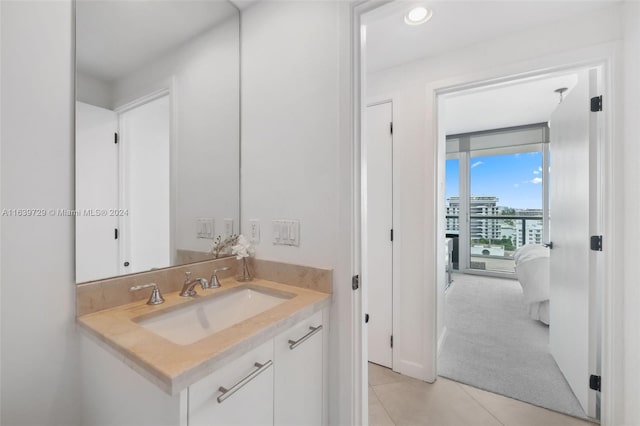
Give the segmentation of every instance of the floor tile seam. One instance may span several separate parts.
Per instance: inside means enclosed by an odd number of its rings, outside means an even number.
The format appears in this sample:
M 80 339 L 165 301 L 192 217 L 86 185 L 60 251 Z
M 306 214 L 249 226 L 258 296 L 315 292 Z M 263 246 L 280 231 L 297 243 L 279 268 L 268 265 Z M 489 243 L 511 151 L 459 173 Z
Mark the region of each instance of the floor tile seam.
M 385 404 L 379 394 L 376 392 L 375 387 L 370 385 L 377 399 L 391 421 L 395 426 L 396 422 L 395 420 L 391 415 L 391 414 L 385 405 Z M 380 385 L 375 385 L 378 386 L 382 386 Z
M 471 398 L 490 415 L 499 423 L 504 426 L 508 426 L 500 420 L 487 406 L 480 401 L 471 393 L 463 386 L 458 382 L 451 380 L 454 383 L 461 388 L 463 392 L 469 396 Z

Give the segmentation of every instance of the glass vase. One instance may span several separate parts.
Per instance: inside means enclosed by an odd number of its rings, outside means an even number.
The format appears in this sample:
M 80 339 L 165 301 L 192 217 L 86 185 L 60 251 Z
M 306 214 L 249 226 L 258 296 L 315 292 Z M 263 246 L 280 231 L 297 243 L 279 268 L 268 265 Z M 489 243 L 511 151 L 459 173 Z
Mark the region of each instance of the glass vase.
M 250 281 L 252 277 L 249 271 L 247 259 L 246 257 L 240 260 L 239 271 L 239 273 L 236 278 L 237 280 L 242 282 L 246 281 Z

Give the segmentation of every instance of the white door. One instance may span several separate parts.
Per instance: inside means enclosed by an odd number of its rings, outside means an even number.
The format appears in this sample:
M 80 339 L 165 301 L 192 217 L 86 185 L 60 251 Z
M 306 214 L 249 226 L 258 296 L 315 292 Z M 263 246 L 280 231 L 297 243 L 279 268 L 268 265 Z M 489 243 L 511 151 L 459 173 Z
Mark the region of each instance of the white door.
M 392 245 L 391 236 L 393 223 L 392 210 L 393 203 L 392 192 L 392 106 L 391 102 L 367 107 L 366 118 L 364 156 L 365 162 L 364 166 L 365 220 L 365 234 L 363 240 L 363 286 L 367 286 L 368 296 L 368 307 L 366 311 L 369 315 L 368 330 L 368 347 L 369 361 L 392 368 L 392 349 L 391 345 L 392 327 Z
M 590 396 L 589 383 L 589 369 L 594 343 L 590 337 L 590 286 L 594 284 L 590 272 L 590 222 L 596 214 L 591 208 L 590 200 L 596 189 L 590 185 L 590 164 L 593 160 L 589 152 L 597 142 L 590 120 L 595 120 L 595 112 L 590 112 L 590 76 L 587 70 L 579 73 L 577 85 L 569 92 L 553 114 L 550 123 L 550 150 L 551 162 L 550 185 L 550 231 L 552 246 L 550 260 L 550 351 L 568 382 L 582 407 L 588 415 L 595 417 L 595 398 Z
M 171 228 L 170 205 L 170 97 L 166 95 L 120 114 L 121 148 L 124 152 L 121 182 L 122 182 L 123 204 L 128 211 L 127 219 L 122 233 L 124 250 L 122 262 L 130 265 L 122 272 L 130 273 L 171 266 L 170 232 Z
M 82 212 L 76 219 L 76 281 L 81 282 L 105 278 L 118 275 L 118 241 L 115 237 L 115 229 L 119 226 L 117 217 L 106 215 L 89 215 L 84 209 L 98 210 L 118 208 L 118 145 L 115 144 L 114 137 L 117 130 L 117 114 L 113 111 L 76 101 L 76 209 Z

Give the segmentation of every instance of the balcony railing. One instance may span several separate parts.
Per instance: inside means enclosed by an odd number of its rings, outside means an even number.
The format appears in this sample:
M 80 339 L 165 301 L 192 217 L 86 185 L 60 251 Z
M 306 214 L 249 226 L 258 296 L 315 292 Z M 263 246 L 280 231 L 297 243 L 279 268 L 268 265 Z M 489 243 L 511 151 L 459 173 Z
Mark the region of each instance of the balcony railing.
M 469 215 L 470 248 L 468 248 L 471 258 L 471 268 L 505 272 L 514 272 L 513 253 L 516 249 L 527 243 L 542 243 L 542 232 L 543 216 L 501 215 L 476 215 Z M 456 229 L 447 228 L 447 234 L 459 233 L 460 215 L 445 215 L 449 226 L 449 219 L 457 219 Z M 454 259 L 459 258 L 455 252 Z M 535 222 L 536 226 L 532 226 Z

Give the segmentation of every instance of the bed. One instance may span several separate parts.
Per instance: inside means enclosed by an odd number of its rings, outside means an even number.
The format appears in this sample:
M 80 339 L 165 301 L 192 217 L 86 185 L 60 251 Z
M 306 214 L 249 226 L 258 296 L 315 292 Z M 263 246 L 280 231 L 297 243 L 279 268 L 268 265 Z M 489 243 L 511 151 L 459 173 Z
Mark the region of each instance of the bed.
M 524 300 L 527 305 L 529 315 L 532 319 L 541 321 L 545 324 L 549 325 L 549 295 L 550 291 L 549 260 L 550 253 L 549 249 L 540 245 L 532 244 L 527 244 L 516 251 L 513 256 L 515 263 L 516 274 L 523 290 Z

